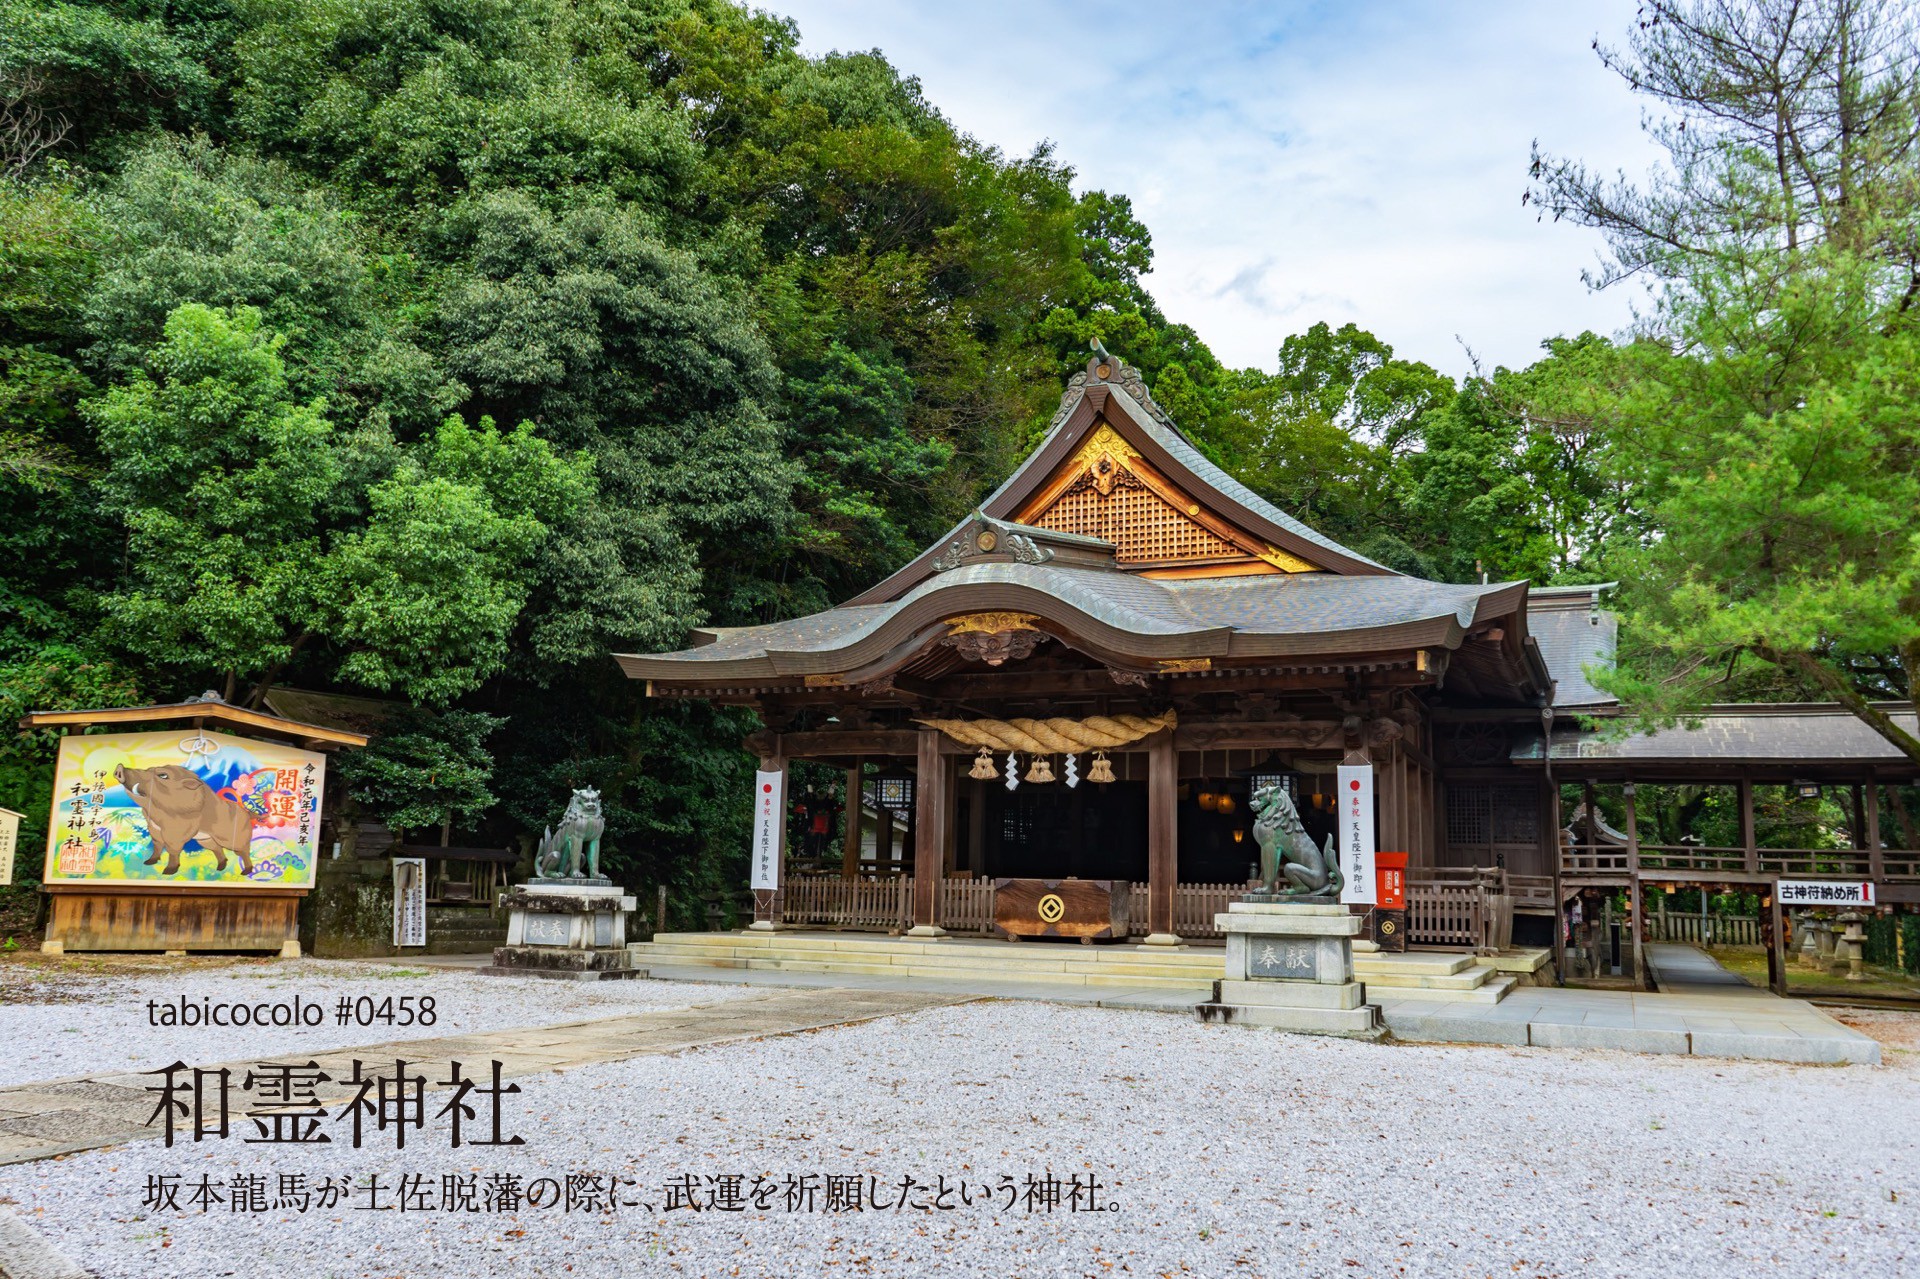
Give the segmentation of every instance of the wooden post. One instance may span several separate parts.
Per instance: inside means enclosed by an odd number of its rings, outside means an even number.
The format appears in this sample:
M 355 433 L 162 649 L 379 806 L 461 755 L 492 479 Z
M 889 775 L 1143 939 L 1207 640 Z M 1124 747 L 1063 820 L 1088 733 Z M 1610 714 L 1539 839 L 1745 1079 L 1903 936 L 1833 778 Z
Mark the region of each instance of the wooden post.
M 1877 883 L 1884 879 L 1884 853 L 1880 828 L 1880 796 L 1876 778 L 1870 778 L 1865 785 L 1865 801 L 1866 817 L 1865 821 L 1866 843 L 1869 856 L 1869 877 Z
M 893 871 L 894 851 L 894 827 L 892 811 L 883 804 L 876 803 L 876 866 L 882 875 L 891 875 Z
M 668 890 L 665 884 L 660 884 L 657 889 L 657 907 L 653 930 L 655 934 L 665 933 L 667 928 Z
M 1785 920 L 1776 882 L 1768 886 L 1768 895 L 1765 906 L 1769 913 L 1770 934 L 1768 948 L 1769 986 L 1775 994 L 1784 998 L 1787 994 L 1787 974 L 1784 945 Z
M 1639 845 L 1637 826 L 1635 786 L 1630 780 L 1624 787 L 1626 834 L 1628 839 L 1629 903 L 1630 916 L 1631 948 L 1636 982 L 1644 989 L 1649 989 L 1644 952 L 1644 899 L 1640 868 Z
M 985 781 L 970 778 L 967 784 L 969 789 L 968 866 L 971 873 L 977 877 L 984 877 L 987 871 L 984 854 L 987 813 L 987 790 Z
M 947 771 L 939 750 L 939 731 L 925 728 L 919 733 L 916 770 L 913 863 L 914 877 L 913 922 L 908 936 L 935 937 L 946 935 L 937 917 L 940 889 L 946 862 L 946 837 L 949 830 L 946 814 L 948 796 Z
M 1176 812 L 1177 758 L 1172 732 L 1162 731 L 1148 745 L 1148 935 L 1144 941 L 1150 945 L 1180 945 L 1180 939 L 1174 931 L 1173 905 L 1177 882 L 1177 816 Z
M 1744 853 L 1744 869 L 1748 874 L 1758 873 L 1758 850 L 1754 816 L 1753 785 L 1749 777 L 1742 776 L 1737 784 L 1740 831 L 1740 836 Z
M 842 879 L 849 881 L 858 880 L 861 862 L 864 761 L 857 758 L 855 762 L 846 772 L 846 792 L 844 808 L 845 828 L 843 836 Z

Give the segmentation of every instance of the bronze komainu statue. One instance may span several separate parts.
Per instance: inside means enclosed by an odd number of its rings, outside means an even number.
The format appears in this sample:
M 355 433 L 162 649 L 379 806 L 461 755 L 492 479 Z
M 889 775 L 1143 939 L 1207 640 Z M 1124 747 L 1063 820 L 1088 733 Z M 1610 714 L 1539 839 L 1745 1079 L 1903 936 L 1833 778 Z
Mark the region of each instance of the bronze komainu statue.
M 535 861 L 535 873 L 538 878 L 582 878 L 582 859 L 586 862 L 586 878 L 600 879 L 599 863 L 600 843 L 605 824 L 597 789 L 581 789 L 574 792 L 558 829 L 550 829 L 542 839 Z
M 1316 848 L 1304 829 L 1293 801 L 1284 786 L 1264 785 L 1252 797 L 1250 806 L 1255 817 L 1253 832 L 1261 854 L 1261 877 L 1264 895 L 1306 901 L 1337 901 L 1343 884 L 1334 837 L 1329 836 L 1323 848 Z

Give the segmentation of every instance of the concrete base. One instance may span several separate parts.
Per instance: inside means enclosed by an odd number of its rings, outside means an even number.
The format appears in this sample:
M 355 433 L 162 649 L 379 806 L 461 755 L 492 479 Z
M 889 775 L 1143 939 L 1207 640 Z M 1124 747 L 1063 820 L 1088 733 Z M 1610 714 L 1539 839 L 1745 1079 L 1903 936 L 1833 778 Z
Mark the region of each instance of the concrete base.
M 748 925 L 748 930 L 756 932 L 774 932 L 786 930 L 789 926 L 777 921 L 767 920 L 756 920 Z
M 494 965 L 480 971 L 495 975 L 540 975 L 576 980 L 601 980 L 606 975 L 627 975 L 634 970 L 625 935 L 627 917 L 635 910 L 636 900 L 608 881 L 547 880 L 529 882 L 501 897 L 511 911 L 507 945 L 494 949 Z
M 639 968 L 570 970 L 553 968 L 513 967 L 493 964 L 471 970 L 481 975 L 516 977 L 529 977 L 554 980 L 583 981 L 621 980 L 647 978 L 648 972 Z
M 943 938 L 948 935 L 945 929 L 932 925 L 916 925 L 907 930 L 906 936 L 913 938 L 925 939 L 930 938 Z
M 1153 933 L 1145 937 L 1142 944 L 1149 946 L 1180 947 L 1185 945 L 1185 940 L 1176 934 L 1166 933 Z
M 1216 984 L 1213 1000 L 1196 1006 L 1200 1020 L 1263 1026 L 1295 1032 L 1377 1040 L 1386 1034 L 1375 1007 L 1366 1003 L 1364 986 L 1353 978 L 1353 941 L 1364 921 L 1341 905 L 1254 902 L 1232 902 L 1227 913 L 1216 916 L 1216 924 L 1226 936 L 1225 977 Z
M 573 975 L 584 973 L 621 972 L 633 969 L 631 951 L 627 948 L 578 948 L 550 946 L 511 945 L 495 948 L 493 969 L 523 975 L 534 972 Z

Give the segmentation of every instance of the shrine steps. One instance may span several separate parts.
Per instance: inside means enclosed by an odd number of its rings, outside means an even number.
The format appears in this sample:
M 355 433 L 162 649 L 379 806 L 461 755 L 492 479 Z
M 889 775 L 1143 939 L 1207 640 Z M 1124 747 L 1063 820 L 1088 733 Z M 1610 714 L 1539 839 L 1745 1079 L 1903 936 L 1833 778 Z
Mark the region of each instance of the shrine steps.
M 1190 992 L 1201 998 L 1223 971 L 1223 952 L 1217 948 L 1151 948 L 1133 943 L 1094 945 L 1033 941 L 1014 943 L 973 939 L 916 939 L 854 934 L 736 933 L 660 934 L 651 942 L 629 944 L 635 967 L 739 969 L 859 976 L 888 976 L 983 982 L 1028 982 L 1089 987 Z
M 1517 978 L 1501 971 L 1495 964 L 1468 954 L 1437 952 L 1411 952 L 1403 953 L 1357 953 L 1354 957 L 1355 978 L 1366 984 L 1371 999 L 1375 993 L 1398 1000 L 1420 999 L 1472 1003 L 1496 1004 L 1519 984 Z

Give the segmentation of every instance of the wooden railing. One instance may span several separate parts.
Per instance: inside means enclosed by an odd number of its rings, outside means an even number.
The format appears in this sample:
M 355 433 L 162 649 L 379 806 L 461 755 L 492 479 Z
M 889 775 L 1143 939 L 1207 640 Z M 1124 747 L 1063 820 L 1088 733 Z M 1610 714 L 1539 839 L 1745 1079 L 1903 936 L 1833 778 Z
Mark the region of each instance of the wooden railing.
M 945 878 L 940 885 L 937 919 L 948 932 L 990 935 L 995 932 L 995 883 L 993 879 L 977 878 Z
M 1567 874 L 1626 874 L 1630 866 L 1630 857 L 1626 847 L 1609 843 L 1564 845 L 1562 849 L 1562 871 Z
M 1759 945 L 1761 940 L 1758 919 L 1752 916 L 1709 915 L 1704 920 L 1697 914 L 1661 914 L 1654 912 L 1647 915 L 1645 941 L 1686 942 L 1704 945 Z
M 1662 872 L 1700 874 L 1755 872 L 1792 877 L 1873 878 L 1875 857 L 1866 849 L 1784 849 L 1758 848 L 1750 861 L 1744 848 L 1643 844 L 1637 849 L 1641 874 L 1656 877 Z M 1562 872 L 1569 875 L 1627 876 L 1634 860 L 1628 846 L 1607 843 L 1570 845 L 1562 847 Z M 1880 880 L 1920 881 L 1920 850 L 1888 849 L 1880 852 Z
M 1407 887 L 1408 939 L 1412 943 L 1482 948 L 1488 943 L 1486 894 L 1480 884 L 1451 885 L 1435 882 L 1412 882 Z
M 1513 907 L 1515 912 L 1557 914 L 1557 904 L 1554 899 L 1553 877 L 1509 874 L 1507 878 L 1509 891 L 1513 899 Z
M 1173 903 L 1173 932 L 1182 938 L 1215 938 L 1224 936 L 1214 923 L 1215 915 L 1227 912 L 1228 904 L 1243 896 L 1253 885 L 1249 883 L 1228 884 L 1181 884 L 1176 887 Z M 1148 885 L 1136 881 L 1132 886 L 1129 902 L 1129 936 L 1146 936 L 1150 934 L 1148 915 Z
M 911 923 L 912 881 L 908 876 L 889 879 L 851 881 L 827 878 L 791 880 L 783 888 L 782 922 L 789 924 L 884 931 L 905 930 Z
M 1741 872 L 1746 867 L 1746 852 L 1743 848 L 1711 847 L 1696 845 L 1669 845 L 1641 844 L 1640 849 L 1640 864 L 1643 871 L 1674 870 Z

